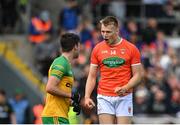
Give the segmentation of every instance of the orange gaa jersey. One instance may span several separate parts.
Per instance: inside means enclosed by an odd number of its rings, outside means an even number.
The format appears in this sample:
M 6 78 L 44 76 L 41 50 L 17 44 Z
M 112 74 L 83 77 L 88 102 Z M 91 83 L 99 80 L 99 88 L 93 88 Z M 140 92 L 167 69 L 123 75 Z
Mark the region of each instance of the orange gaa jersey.
M 105 41 L 103 41 L 96 45 L 92 52 L 91 57 L 91 65 L 94 65 L 99 66 L 100 72 L 100 78 L 98 86 L 98 91 L 97 89 L 98 94 L 104 95 L 107 96 L 119 96 L 114 92 L 115 88 L 115 87 L 122 86 L 128 83 L 128 82 L 131 78 L 132 77 L 131 66 L 141 64 L 140 57 L 140 53 L 138 49 L 133 44 L 129 42 L 124 39 L 121 39 L 121 42 L 118 44 L 113 46 L 109 46 Z M 129 91 L 132 92 L 132 90 Z

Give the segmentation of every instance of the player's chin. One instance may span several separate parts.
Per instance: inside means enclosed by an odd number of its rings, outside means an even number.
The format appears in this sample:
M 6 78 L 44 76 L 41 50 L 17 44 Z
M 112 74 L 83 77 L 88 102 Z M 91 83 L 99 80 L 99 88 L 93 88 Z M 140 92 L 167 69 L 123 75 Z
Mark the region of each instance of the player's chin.
M 110 39 L 104 39 L 106 43 L 111 44 L 109 40 Z

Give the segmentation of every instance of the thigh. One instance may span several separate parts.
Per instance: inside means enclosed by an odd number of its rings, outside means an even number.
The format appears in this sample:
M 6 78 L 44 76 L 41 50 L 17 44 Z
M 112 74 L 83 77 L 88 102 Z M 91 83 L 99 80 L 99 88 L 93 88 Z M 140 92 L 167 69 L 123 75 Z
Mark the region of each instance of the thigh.
M 100 95 L 98 95 L 97 98 L 97 111 L 98 115 L 102 114 L 106 114 L 115 115 L 115 109 L 114 105 L 112 101 L 112 97 Z
M 99 119 L 99 123 L 102 124 L 115 124 L 115 115 L 105 114 L 100 114 L 98 115 Z
M 116 118 L 117 122 L 117 124 L 131 124 L 132 122 L 132 117 L 130 116 L 120 116 Z
M 116 117 L 125 116 L 129 116 L 127 117 L 132 116 L 133 116 L 133 105 L 132 98 L 132 94 L 128 94 L 130 95 L 127 95 L 123 97 L 118 97 L 118 100 L 116 101 L 115 110 L 116 113 Z
M 42 120 L 43 124 L 69 124 L 69 123 L 68 119 L 60 117 L 42 117 Z

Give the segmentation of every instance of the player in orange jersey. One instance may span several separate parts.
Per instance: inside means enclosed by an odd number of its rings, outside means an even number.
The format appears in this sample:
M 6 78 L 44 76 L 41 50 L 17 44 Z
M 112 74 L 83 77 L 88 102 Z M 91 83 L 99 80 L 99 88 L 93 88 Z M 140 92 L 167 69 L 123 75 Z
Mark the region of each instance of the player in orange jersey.
M 140 53 L 136 47 L 132 44 L 119 36 L 119 25 L 118 20 L 112 16 L 108 16 L 100 21 L 101 25 L 101 33 L 104 39 L 103 41 L 96 45 L 92 52 L 91 57 L 91 61 L 89 74 L 86 85 L 85 92 L 85 106 L 91 110 L 95 105 L 93 101 L 90 97 L 92 92 L 95 87 L 98 67 L 100 71 L 100 80 L 98 85 L 97 94 L 98 92 L 97 100 L 98 104 L 97 105 L 97 110 L 100 124 L 115 124 L 113 123 L 122 124 L 131 123 L 131 118 L 133 115 L 132 91 L 133 87 L 134 87 L 140 82 L 141 78 L 141 68 Z

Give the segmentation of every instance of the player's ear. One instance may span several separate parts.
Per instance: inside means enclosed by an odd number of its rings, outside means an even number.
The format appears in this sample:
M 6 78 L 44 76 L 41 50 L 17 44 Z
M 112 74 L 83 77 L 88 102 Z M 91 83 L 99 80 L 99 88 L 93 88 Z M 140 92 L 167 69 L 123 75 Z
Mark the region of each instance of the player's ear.
M 116 31 L 117 34 L 119 34 L 119 28 L 117 28 Z
M 78 45 L 75 45 L 74 48 L 74 50 L 77 50 L 78 49 Z
M 76 45 L 77 49 L 80 49 L 81 45 L 80 42 Z

